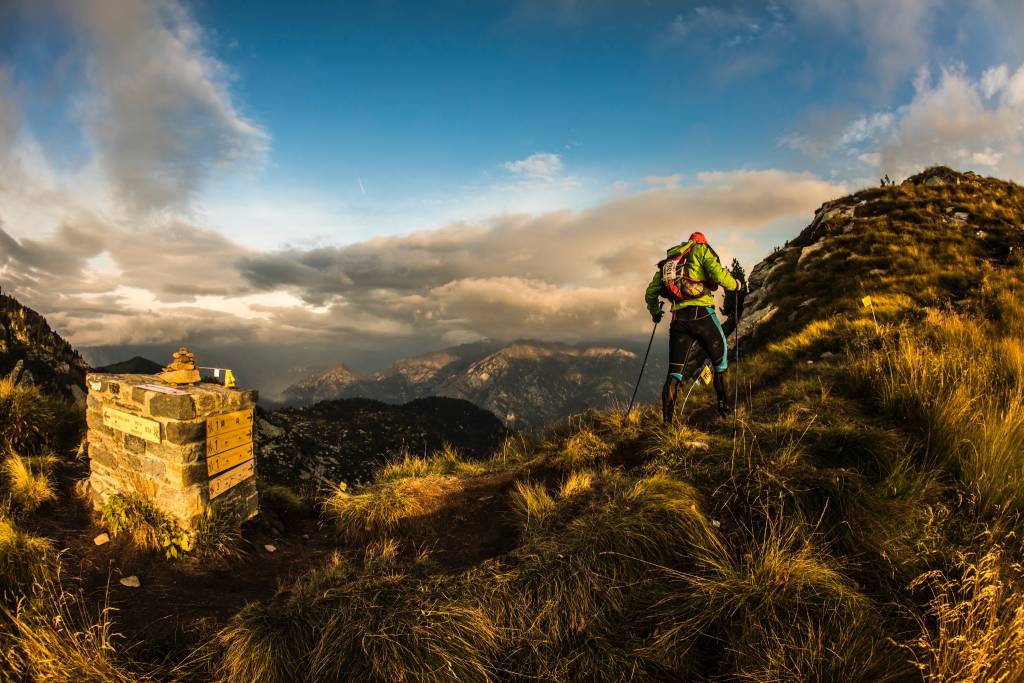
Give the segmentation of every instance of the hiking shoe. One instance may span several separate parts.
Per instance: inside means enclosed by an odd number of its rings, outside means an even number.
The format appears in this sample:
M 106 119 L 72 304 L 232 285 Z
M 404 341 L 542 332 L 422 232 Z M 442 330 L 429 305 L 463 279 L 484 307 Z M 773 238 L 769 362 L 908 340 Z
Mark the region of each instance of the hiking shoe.
M 729 417 L 732 413 L 732 407 L 727 401 L 721 400 L 717 400 L 717 409 L 719 414 L 723 419 Z

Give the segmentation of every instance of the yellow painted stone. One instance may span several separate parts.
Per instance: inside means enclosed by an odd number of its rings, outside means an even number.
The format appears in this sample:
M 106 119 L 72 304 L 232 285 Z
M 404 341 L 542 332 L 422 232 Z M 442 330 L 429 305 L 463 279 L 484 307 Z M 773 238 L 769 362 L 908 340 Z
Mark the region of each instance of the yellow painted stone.
M 207 461 L 208 476 L 212 476 L 253 458 L 253 445 L 252 442 L 212 456 L 208 456 Z
M 141 417 L 124 412 L 108 406 L 103 406 L 103 424 L 110 428 L 136 436 L 153 443 L 161 443 L 160 423 L 154 420 Z
M 248 409 L 207 418 L 207 429 L 206 433 L 208 438 L 224 433 L 252 426 L 253 422 L 253 409 Z
M 254 463 L 251 459 L 210 480 L 209 485 L 209 499 L 213 499 L 246 480 L 254 475 Z

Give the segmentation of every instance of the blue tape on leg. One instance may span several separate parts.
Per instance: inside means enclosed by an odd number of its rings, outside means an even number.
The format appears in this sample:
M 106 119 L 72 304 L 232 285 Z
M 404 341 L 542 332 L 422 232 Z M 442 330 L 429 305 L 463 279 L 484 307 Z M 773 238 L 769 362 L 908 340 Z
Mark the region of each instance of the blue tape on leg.
M 715 312 L 714 307 L 708 307 L 707 310 L 721 337 L 723 346 L 723 352 L 721 360 L 713 366 L 716 372 L 724 372 L 728 366 L 728 343 L 727 338 Z
M 670 372 L 669 377 L 676 379 L 679 383 L 683 381 L 683 375 L 680 373 L 671 373 Z

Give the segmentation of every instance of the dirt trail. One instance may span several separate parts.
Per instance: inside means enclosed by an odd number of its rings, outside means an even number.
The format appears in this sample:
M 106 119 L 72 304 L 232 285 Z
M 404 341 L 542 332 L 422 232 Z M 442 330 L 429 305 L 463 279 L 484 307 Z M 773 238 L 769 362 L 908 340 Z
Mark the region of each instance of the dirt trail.
M 137 550 L 121 537 L 97 547 L 92 540 L 105 530 L 89 507 L 74 495 L 73 484 L 87 475 L 81 462 L 70 462 L 60 468 L 60 502 L 39 511 L 25 524 L 33 533 L 50 538 L 61 551 L 62 581 L 65 590 L 83 595 L 86 607 L 93 619 L 107 603 L 112 609 L 113 631 L 123 639 L 120 646 L 139 662 L 162 663 L 184 655 L 222 626 L 247 602 L 266 600 L 303 573 L 323 562 L 334 551 L 359 553 L 361 546 L 341 543 L 331 527 L 313 518 L 285 522 L 283 534 L 258 517 L 242 527 L 247 556 L 234 562 L 209 563 L 195 558 L 168 560 L 158 553 Z M 442 571 L 455 572 L 511 550 L 518 541 L 507 506 L 507 492 L 515 478 L 509 473 L 469 477 L 432 507 L 430 514 L 411 520 L 405 531 L 397 533 L 409 553 L 429 548 L 431 563 Z M 139 588 L 124 587 L 118 579 L 135 574 L 142 584 Z M 275 547 L 273 553 L 265 549 L 267 543 Z

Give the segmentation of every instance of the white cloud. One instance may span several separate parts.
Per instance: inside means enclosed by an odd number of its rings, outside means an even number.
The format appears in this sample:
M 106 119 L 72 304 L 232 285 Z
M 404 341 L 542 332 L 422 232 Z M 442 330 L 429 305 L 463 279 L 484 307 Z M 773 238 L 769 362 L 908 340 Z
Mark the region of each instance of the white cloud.
M 764 170 L 701 173 L 691 185 L 649 189 L 584 210 L 500 215 L 471 224 L 459 223 L 406 235 L 375 238 L 347 246 L 261 251 L 243 247 L 207 228 L 178 221 L 140 230 L 115 225 L 84 213 L 68 214 L 61 230 L 48 239 L 15 238 L 0 230 L 0 279 L 18 296 L 43 310 L 73 343 L 87 346 L 149 343 L 193 337 L 207 343 L 274 344 L 294 351 L 305 347 L 389 350 L 397 355 L 444 344 L 454 339 L 529 337 L 566 340 L 622 338 L 644 326 L 643 290 L 662 251 L 701 228 L 725 258 L 759 256 L 751 236 L 790 223 L 795 228 L 806 223 L 813 209 L 844 190 L 807 174 Z
M 76 31 L 87 43 L 86 60 L 92 87 L 80 102 L 80 116 L 97 155 L 96 160 L 108 177 L 118 198 L 134 211 L 186 206 L 209 172 L 233 164 L 261 161 L 267 150 L 269 134 L 240 111 L 230 96 L 230 71 L 207 49 L 202 29 L 177 0 L 127 0 L 119 3 L 102 0 L 68 0 L 64 3 Z
M 1004 89 L 1009 81 L 1009 71 L 1006 65 L 1004 64 L 986 70 L 981 79 L 981 89 L 986 99 L 992 98 L 995 94 Z
M 896 108 L 856 117 L 831 135 L 820 136 L 789 134 L 780 139 L 781 144 L 814 156 L 831 155 L 832 162 L 840 167 L 852 161 L 860 165 L 854 172 L 871 171 L 895 176 L 912 174 L 927 166 L 939 164 L 978 170 L 1017 180 L 1024 179 L 1024 65 L 1013 71 L 1005 64 L 986 69 L 978 79 L 972 79 L 961 66 L 942 68 L 937 78 L 926 69 L 920 69 L 914 81 L 914 94 L 910 102 Z
M 629 335 L 643 323 L 642 293 L 656 261 L 667 247 L 683 240 L 693 229 L 705 230 L 726 260 L 735 254 L 748 260 L 758 255 L 751 240 L 738 238 L 790 221 L 794 228 L 805 223 L 814 208 L 844 191 L 811 175 L 768 170 L 700 173 L 693 185 L 650 189 L 582 211 L 555 211 L 536 215 L 506 214 L 471 224 L 460 223 L 408 235 L 377 238 L 349 246 L 268 252 L 241 259 L 240 270 L 253 286 L 262 290 L 288 289 L 309 303 L 379 316 L 412 325 L 422 339 L 517 336 L 571 339 Z
M 507 170 L 518 175 L 542 179 L 549 179 L 560 175 L 563 170 L 563 161 L 559 154 L 537 152 L 524 159 L 502 163 L 502 167 Z

